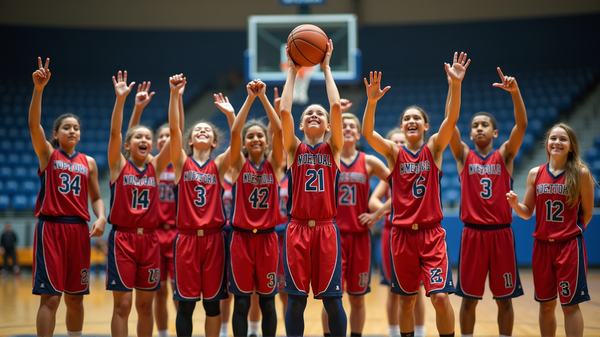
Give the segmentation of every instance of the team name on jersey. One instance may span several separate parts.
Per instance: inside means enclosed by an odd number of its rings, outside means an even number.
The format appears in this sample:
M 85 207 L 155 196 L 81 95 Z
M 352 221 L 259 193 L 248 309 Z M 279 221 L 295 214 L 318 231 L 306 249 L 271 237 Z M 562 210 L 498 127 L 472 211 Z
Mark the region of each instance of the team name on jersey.
M 166 181 L 174 181 L 175 179 L 175 173 L 173 172 L 162 172 L 160 175 L 160 179 L 161 181 L 165 180 Z
M 400 169 L 400 174 L 418 174 L 422 172 L 423 171 L 430 171 L 430 165 L 429 161 L 422 161 L 424 162 L 412 163 L 400 163 L 399 167 Z
M 353 182 L 365 184 L 367 180 L 367 176 L 365 174 L 358 172 L 341 172 L 340 175 L 339 180 L 340 184 L 342 182 Z
M 184 181 L 195 181 L 207 184 L 217 184 L 216 174 L 206 174 L 193 171 L 187 171 L 185 172 L 184 173 Z
M 123 178 L 123 185 L 146 186 L 156 186 L 156 181 L 154 177 L 138 177 L 134 175 L 125 175 Z
M 499 164 L 484 165 L 476 164 L 469 164 L 469 175 L 476 174 L 485 175 L 489 175 L 493 174 L 500 175 L 501 173 L 501 165 Z
M 323 165 L 331 167 L 332 166 L 330 156 L 329 154 L 315 154 L 305 153 L 298 156 L 298 166 L 303 165 Z
M 75 163 L 69 163 L 58 160 L 54 161 L 53 169 L 67 170 L 71 172 L 80 173 L 86 175 L 88 175 L 88 168 L 85 166 L 81 164 Z
M 554 194 L 567 195 L 568 193 L 567 189 L 564 184 L 539 184 L 537 185 L 536 186 L 536 195 L 545 194 Z
M 273 178 L 272 174 L 266 174 L 258 175 L 250 173 L 244 173 L 243 176 L 243 183 L 248 183 L 256 185 L 260 185 L 271 184 L 273 183 Z

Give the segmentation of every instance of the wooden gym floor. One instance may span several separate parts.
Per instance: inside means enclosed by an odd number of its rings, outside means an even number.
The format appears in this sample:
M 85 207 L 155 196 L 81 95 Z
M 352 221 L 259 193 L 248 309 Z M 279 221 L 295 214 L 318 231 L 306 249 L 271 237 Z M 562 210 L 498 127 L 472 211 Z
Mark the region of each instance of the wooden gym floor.
M 0 279 L 0 336 L 17 335 L 35 335 L 35 320 L 40 298 L 31 294 L 31 273 L 24 272 L 19 278 L 10 274 Z M 112 310 L 112 293 L 104 290 L 104 278 L 92 277 L 90 286 L 91 294 L 85 297 L 85 319 L 83 331 L 85 335 L 109 335 Z M 513 300 L 515 319 L 514 336 L 539 336 L 538 319 L 538 305 L 533 298 L 533 283 L 530 269 L 520 269 L 525 295 Z M 371 293 L 366 295 L 367 319 L 363 335 L 368 336 L 387 336 L 387 322 L 385 306 L 388 288 L 379 285 L 379 273 L 374 271 L 371 286 Z M 581 304 L 585 325 L 584 336 L 600 336 L 600 269 L 589 269 L 588 274 L 588 285 L 592 300 Z M 477 308 L 477 322 L 475 328 L 475 336 L 497 336 L 496 307 L 487 288 L 486 293 Z M 310 297 L 305 314 L 305 334 L 315 336 L 322 335 L 322 330 L 320 317 L 322 306 L 320 302 Z M 426 298 L 426 335 L 438 336 L 435 324 L 435 312 Z M 196 335 L 203 335 L 204 318 L 202 306 L 198 306 L 194 315 L 194 331 Z M 64 303 L 61 303 L 57 316 L 55 334 L 66 335 L 66 328 L 64 323 L 65 311 Z M 456 335 L 461 336 L 458 317 L 461 299 L 454 295 L 450 295 L 451 301 L 455 312 L 456 322 Z M 286 335 L 281 311 L 281 303 L 277 298 L 278 322 L 278 335 Z M 564 336 L 564 325 L 562 312 L 558 304 L 556 314 L 558 323 L 557 336 Z M 171 335 L 175 335 L 175 309 L 169 304 L 169 327 Z M 129 334 L 134 335 L 136 331 L 136 314 L 133 308 L 129 321 Z M 347 309 L 348 304 L 345 298 L 344 304 Z

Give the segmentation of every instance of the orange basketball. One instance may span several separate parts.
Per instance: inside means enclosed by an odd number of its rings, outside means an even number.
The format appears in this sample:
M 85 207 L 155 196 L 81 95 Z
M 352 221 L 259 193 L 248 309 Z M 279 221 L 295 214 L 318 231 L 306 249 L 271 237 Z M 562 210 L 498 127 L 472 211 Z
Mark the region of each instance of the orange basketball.
M 310 67 L 320 64 L 324 59 L 327 49 L 328 36 L 319 27 L 309 24 L 303 24 L 292 30 L 287 40 L 287 45 L 290 56 L 294 62 L 300 65 Z

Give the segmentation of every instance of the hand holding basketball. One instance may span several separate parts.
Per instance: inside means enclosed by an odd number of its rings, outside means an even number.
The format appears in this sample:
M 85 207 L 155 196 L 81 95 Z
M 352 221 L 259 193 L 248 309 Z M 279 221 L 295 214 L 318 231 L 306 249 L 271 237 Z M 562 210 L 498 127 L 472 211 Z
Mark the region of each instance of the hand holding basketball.
M 310 67 L 322 63 L 328 51 L 327 43 L 330 41 L 325 33 L 317 26 L 309 24 L 304 24 L 298 26 L 292 30 L 288 37 L 287 44 L 287 48 L 291 57 L 298 65 Z
M 47 84 L 50 78 L 51 74 L 50 70 L 48 68 L 50 60 L 51 59 L 47 58 L 44 66 L 42 66 L 42 64 L 41 57 L 38 57 L 38 70 L 35 71 L 32 76 L 35 87 L 42 88 Z
M 325 68 L 329 67 L 329 65 L 333 49 L 333 43 L 331 39 L 330 39 L 327 44 L 327 47 L 325 55 L 322 62 L 320 64 L 321 68 L 325 69 Z
M 135 83 L 136 82 L 131 82 L 128 86 L 127 83 L 127 71 L 121 72 L 123 71 L 118 71 L 118 75 L 116 80 L 114 76 L 112 78 L 117 98 L 121 98 L 124 99 L 131 91 Z
M 365 77 L 364 82 L 366 87 L 368 100 L 374 101 L 378 101 L 391 87 L 387 86 L 381 91 L 380 86 L 381 76 L 382 76 L 381 72 L 376 72 L 370 71 L 370 79 L 369 83 Z
M 499 74 L 502 81 L 502 83 L 494 83 L 493 85 L 494 87 L 498 87 L 510 92 L 518 91 L 518 86 L 515 78 L 510 76 L 505 76 L 502 72 L 500 68 L 498 66 L 497 70 Z

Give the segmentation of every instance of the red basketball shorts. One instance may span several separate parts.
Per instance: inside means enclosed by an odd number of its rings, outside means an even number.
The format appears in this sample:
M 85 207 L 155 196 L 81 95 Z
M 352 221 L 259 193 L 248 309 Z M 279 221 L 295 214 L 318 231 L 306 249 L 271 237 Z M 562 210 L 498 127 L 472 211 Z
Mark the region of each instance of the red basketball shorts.
M 271 296 L 277 294 L 277 271 L 279 259 L 279 245 L 276 232 L 258 234 L 241 232 L 235 230 L 230 234 L 229 245 L 230 256 L 229 273 L 229 284 L 228 291 L 233 294 L 238 295 L 251 295 L 254 290 L 260 295 L 267 296 Z
M 160 227 L 156 230 L 156 234 L 159 242 L 160 248 L 160 266 L 161 284 L 169 280 L 174 283 L 174 274 L 173 253 L 173 249 L 175 238 L 178 232 L 176 228 L 168 225 L 164 225 L 168 227 Z
M 551 242 L 540 240 L 535 240 L 534 243 L 532 261 L 532 269 L 534 284 L 536 301 L 543 302 L 554 300 L 558 296 L 562 306 L 573 305 L 590 300 L 587 284 L 587 259 L 585 245 L 582 234 L 574 238 L 558 242 Z
M 284 291 L 285 278 L 284 274 L 283 259 L 284 235 L 278 235 L 279 250 L 280 254 L 279 254 L 278 275 L 278 281 L 277 279 L 278 286 L 278 290 L 279 292 Z
M 141 290 L 154 291 L 160 289 L 160 249 L 157 237 L 154 229 L 125 228 L 114 226 L 109 234 L 108 253 L 108 260 L 106 282 L 106 289 L 109 290 L 130 292 L 134 288 Z
M 342 296 L 341 283 L 341 249 L 339 231 L 333 219 L 317 220 L 306 220 L 291 218 L 285 233 L 284 252 L 285 291 L 289 294 L 308 296 L 311 283 L 313 293 L 316 299 L 323 296 Z
M 381 232 L 380 242 L 381 244 L 381 265 L 380 269 L 381 275 L 381 279 L 380 283 L 384 285 L 391 286 L 391 272 L 390 249 L 390 238 L 391 228 L 386 228 L 384 227 Z
M 36 226 L 34 238 L 33 283 L 33 294 L 43 294 L 60 295 L 64 293 L 79 295 L 89 294 L 89 280 L 90 258 L 91 251 L 88 225 L 84 223 L 62 223 L 39 220 Z
M 455 293 L 445 239 L 446 235 L 445 230 L 438 224 L 418 224 L 418 228 L 414 229 L 409 228 L 393 227 L 391 232 L 390 243 L 392 259 L 392 279 L 391 292 L 402 295 L 416 295 L 422 279 L 428 297 L 432 293 Z
M 340 233 L 342 252 L 342 280 L 343 288 L 348 294 L 358 296 L 370 292 L 371 252 L 371 235 L 369 230 L 361 232 L 345 233 Z
M 494 299 L 502 299 L 513 298 L 523 295 L 523 291 L 517 265 L 514 236 L 512 228 L 508 225 L 491 226 L 487 225 L 467 225 L 463 228 L 460 248 L 457 287 L 457 295 L 468 298 L 479 299 L 483 298 L 486 278 L 489 271 L 489 286 L 493 295 Z
M 174 258 L 175 274 L 174 300 L 198 301 L 202 298 L 206 301 L 217 301 L 228 297 L 226 289 L 226 274 L 225 233 L 219 228 L 206 229 L 201 232 L 197 230 L 181 230 L 175 241 L 175 253 Z

